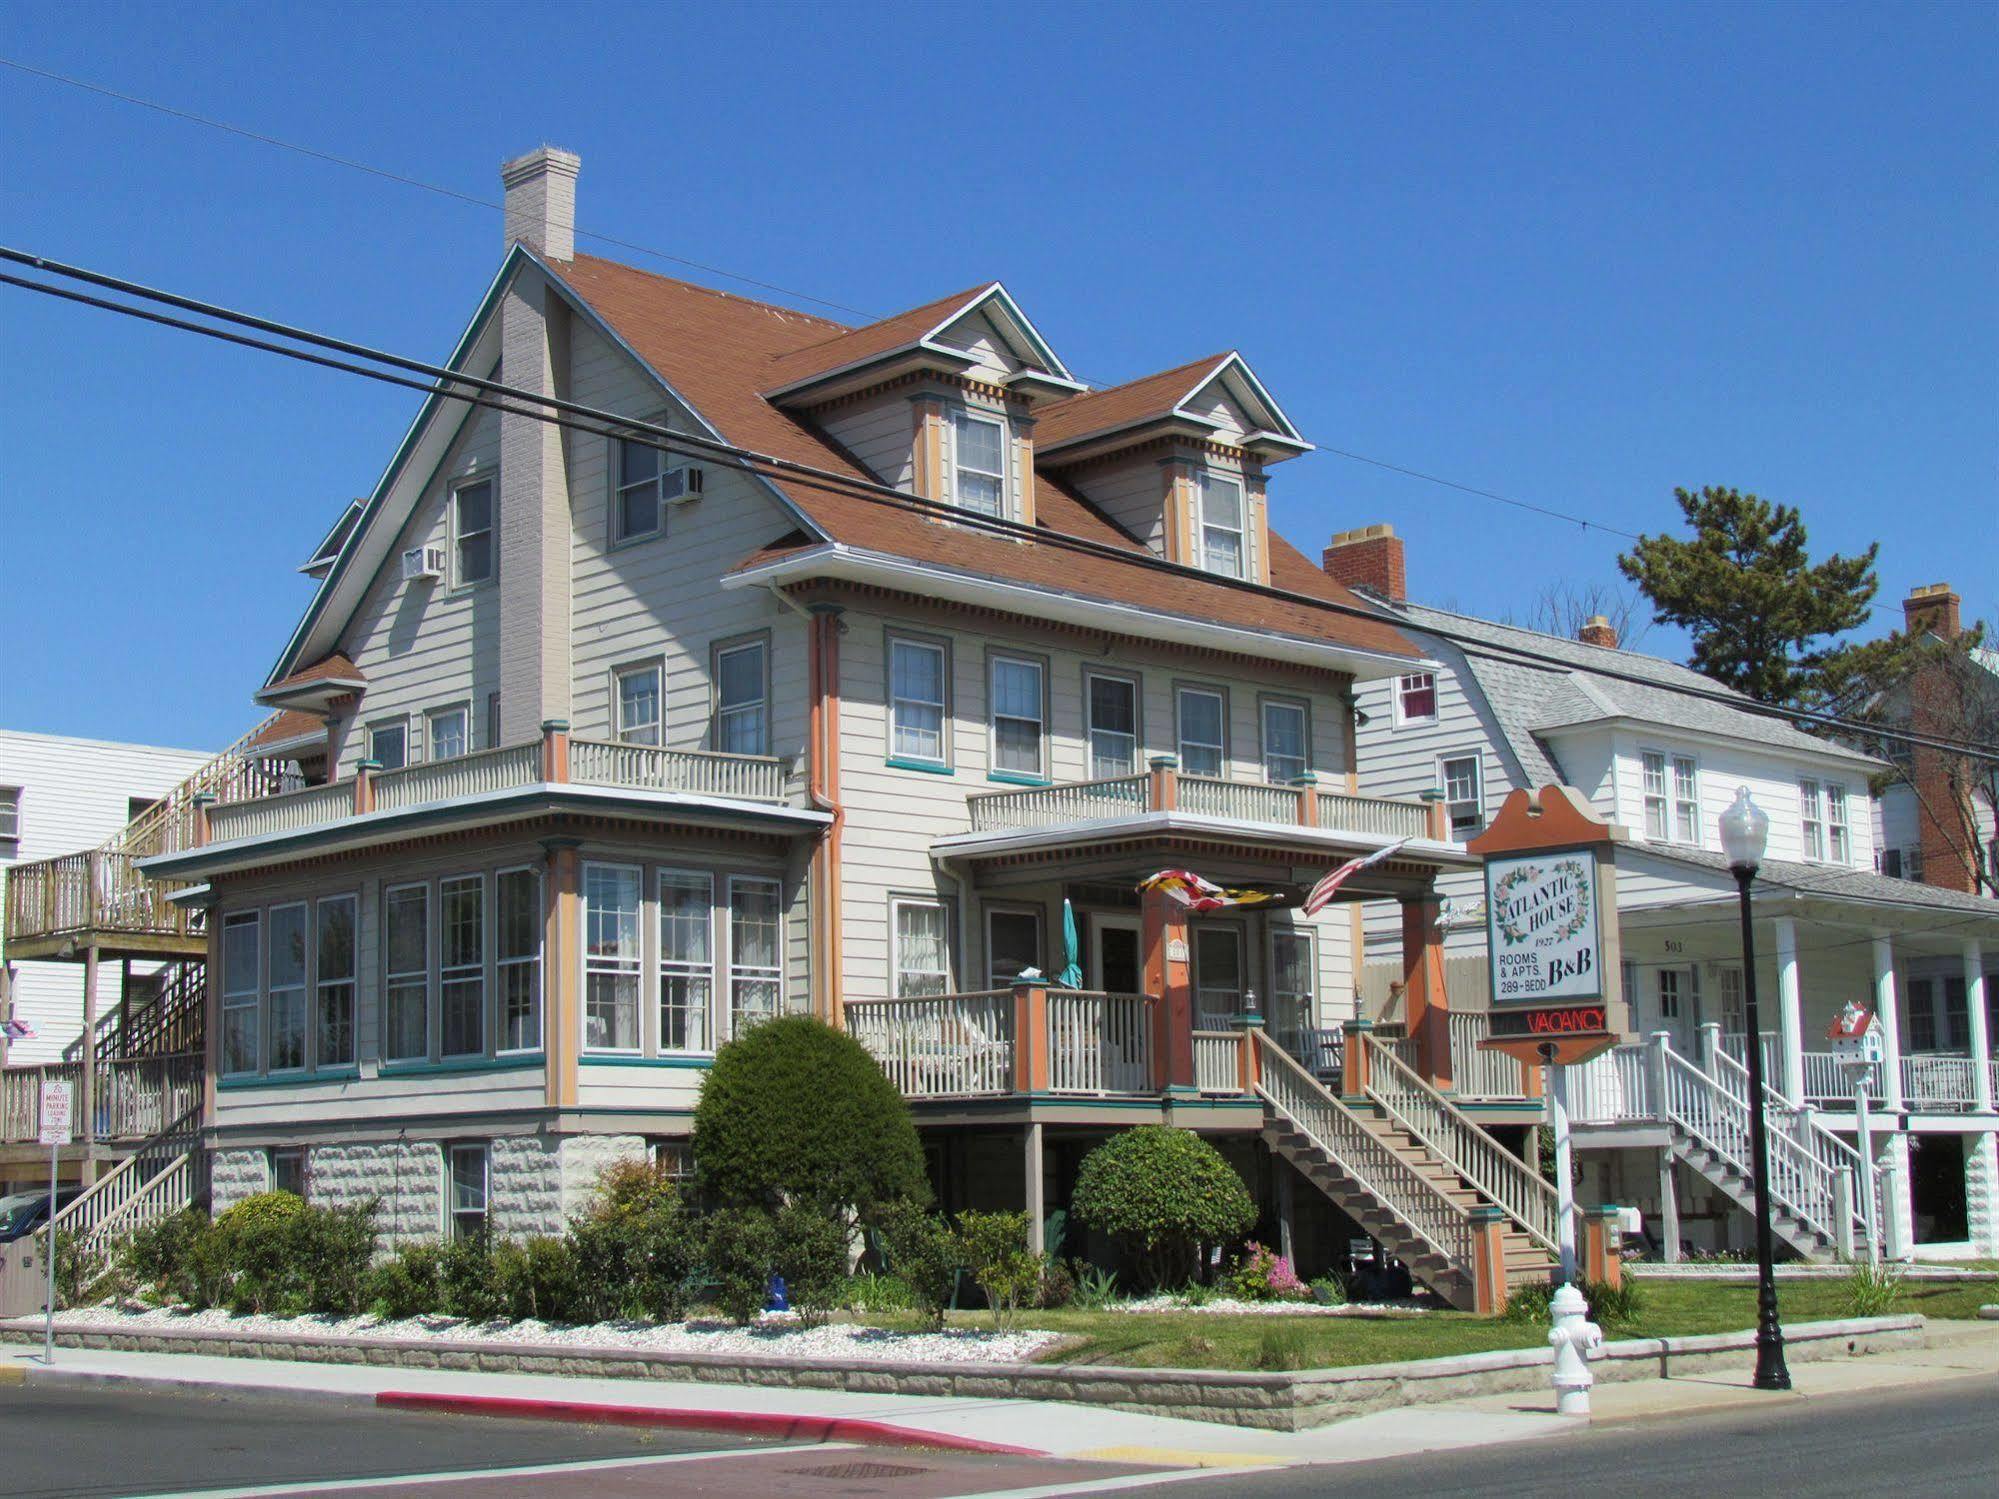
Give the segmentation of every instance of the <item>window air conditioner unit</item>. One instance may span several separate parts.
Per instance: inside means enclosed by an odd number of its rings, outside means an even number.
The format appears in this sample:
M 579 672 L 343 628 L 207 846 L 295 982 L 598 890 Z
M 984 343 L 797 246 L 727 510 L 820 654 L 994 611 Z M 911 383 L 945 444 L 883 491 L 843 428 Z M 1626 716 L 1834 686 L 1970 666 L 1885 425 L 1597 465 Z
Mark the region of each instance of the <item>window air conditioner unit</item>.
M 420 546 L 405 550 L 401 556 L 401 575 L 404 582 L 439 579 L 443 576 L 445 567 L 445 552 L 442 547 Z
M 662 484 L 663 497 L 670 504 L 682 504 L 698 499 L 704 491 L 705 479 L 704 470 L 698 467 L 684 467 L 668 472 L 664 477 Z

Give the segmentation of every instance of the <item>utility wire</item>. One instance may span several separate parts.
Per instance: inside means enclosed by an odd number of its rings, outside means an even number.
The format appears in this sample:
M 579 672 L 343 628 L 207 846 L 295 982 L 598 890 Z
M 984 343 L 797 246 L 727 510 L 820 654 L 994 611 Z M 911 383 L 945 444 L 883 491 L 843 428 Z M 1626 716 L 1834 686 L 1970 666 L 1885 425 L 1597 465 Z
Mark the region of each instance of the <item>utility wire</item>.
M 1378 623 L 1397 624 L 1392 616 L 1362 606 L 1218 576 L 1151 556 L 1060 532 L 970 512 L 868 480 L 630 418 L 618 413 L 548 396 L 13 249 L 0 246 L 0 259 L 137 297 L 431 377 L 418 380 L 24 278 L 0 274 L 0 283 L 334 370 L 543 421 L 597 436 L 621 436 L 669 453 L 723 462 L 755 474 L 902 509 L 943 515 L 967 527 L 1108 558 L 1128 564 Z M 1999 746 L 1926 735 L 1809 710 L 1783 708 L 1746 701 L 1725 692 L 1662 682 L 1595 663 L 1587 669 L 1599 675 L 1673 693 L 1792 724 L 1812 723 L 1876 741 L 1899 741 L 1984 760 L 1999 760 Z M 1567 673 L 1575 664 L 1528 648 L 1499 644 L 1441 626 L 1417 625 L 1416 629 L 1490 658 Z M 454 385 L 490 393 L 482 396 L 448 388 Z

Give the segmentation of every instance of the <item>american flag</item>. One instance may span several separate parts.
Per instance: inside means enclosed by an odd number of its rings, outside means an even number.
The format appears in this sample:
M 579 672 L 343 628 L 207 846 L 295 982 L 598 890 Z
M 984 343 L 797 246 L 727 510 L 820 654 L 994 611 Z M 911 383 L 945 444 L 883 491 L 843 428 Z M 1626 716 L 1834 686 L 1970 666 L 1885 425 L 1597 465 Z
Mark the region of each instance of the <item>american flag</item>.
M 1390 857 L 1411 840 L 1403 838 L 1362 857 L 1350 861 L 1329 872 L 1310 891 L 1301 908 L 1305 915 L 1316 915 L 1351 876 Z

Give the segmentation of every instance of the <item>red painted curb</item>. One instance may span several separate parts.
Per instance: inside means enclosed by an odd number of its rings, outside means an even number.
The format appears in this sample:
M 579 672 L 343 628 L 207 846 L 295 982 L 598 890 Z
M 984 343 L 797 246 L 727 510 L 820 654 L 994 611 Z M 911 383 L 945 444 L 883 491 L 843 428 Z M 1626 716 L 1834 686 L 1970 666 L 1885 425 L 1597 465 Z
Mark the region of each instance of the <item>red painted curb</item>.
M 828 1416 L 632 1406 L 497 1396 L 446 1395 L 406 1391 L 381 1391 L 374 1396 L 377 1407 L 525 1419 L 555 1420 L 735 1433 L 798 1441 L 843 1442 L 1046 1458 L 1043 1450 L 912 1428 L 872 1420 Z

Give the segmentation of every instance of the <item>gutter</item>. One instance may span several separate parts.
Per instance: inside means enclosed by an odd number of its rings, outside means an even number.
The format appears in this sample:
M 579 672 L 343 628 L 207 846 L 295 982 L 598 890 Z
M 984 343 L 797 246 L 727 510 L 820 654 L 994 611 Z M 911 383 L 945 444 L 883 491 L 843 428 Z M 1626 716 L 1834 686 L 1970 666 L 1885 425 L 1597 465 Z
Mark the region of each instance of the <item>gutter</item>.
M 1194 832 L 1218 834 L 1247 842 L 1302 843 L 1349 851 L 1379 849 L 1401 841 L 1392 836 L 1297 825 L 1256 822 L 1177 811 L 1152 811 L 1129 817 L 1081 822 L 1040 828 L 952 834 L 931 842 L 932 860 L 1039 850 L 1068 844 L 1100 842 L 1108 837 L 1159 836 Z M 1482 861 L 1459 844 L 1426 839 L 1410 839 L 1403 854 L 1417 861 L 1469 868 L 1479 867 Z

